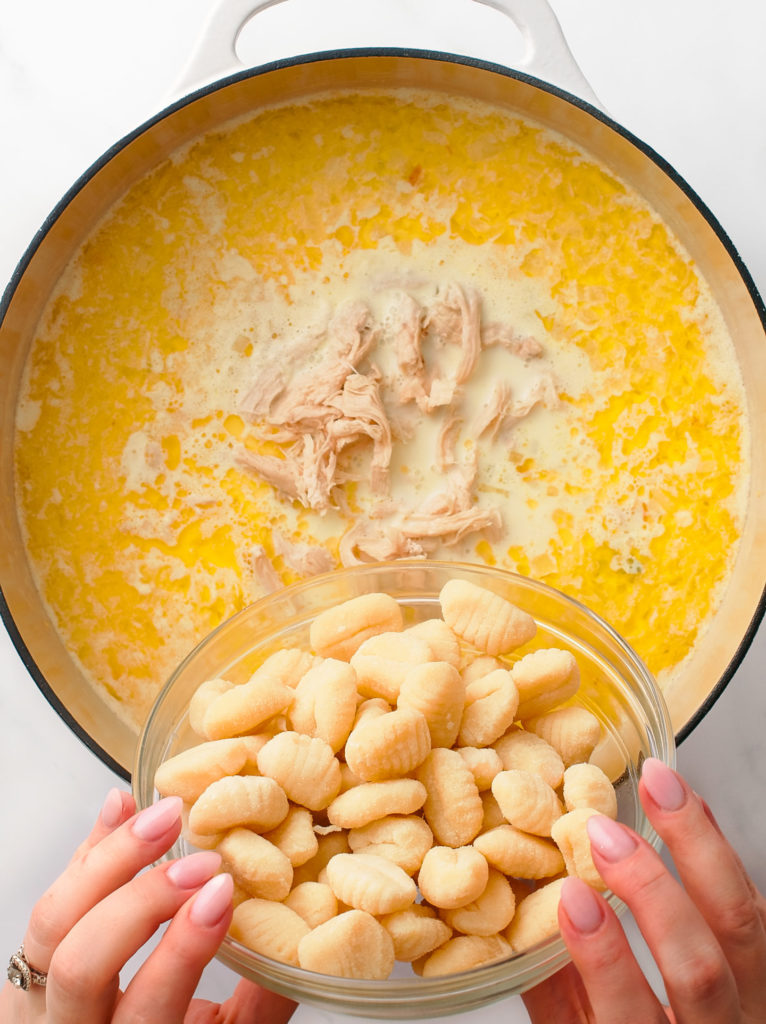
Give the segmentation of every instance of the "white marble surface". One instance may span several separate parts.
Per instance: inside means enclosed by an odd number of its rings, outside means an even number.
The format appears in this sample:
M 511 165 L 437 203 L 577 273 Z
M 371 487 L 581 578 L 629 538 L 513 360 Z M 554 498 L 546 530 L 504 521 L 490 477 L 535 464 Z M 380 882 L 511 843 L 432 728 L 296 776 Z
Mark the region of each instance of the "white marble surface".
M 766 163 L 766 68 L 761 55 L 766 32 L 766 7 L 761 0 L 645 0 L 640 4 L 607 0 L 553 0 L 553 5 L 583 72 L 610 113 L 669 160 L 711 207 L 741 253 L 762 294 L 766 294 L 766 208 L 763 191 Z M 37 1 L 4 0 L 0 8 L 0 278 L 3 285 L 46 214 L 76 177 L 114 141 L 164 105 L 206 20 L 212 0 L 138 0 L 118 5 L 97 0 Z M 117 781 L 70 732 L 37 691 L 4 631 L 0 635 L 0 956 L 11 955 L 22 935 L 30 907 L 89 827 L 109 786 Z M 448 50 L 512 64 L 522 51 L 518 34 L 502 15 L 466 0 L 293 0 L 256 18 L 242 39 L 243 55 L 252 63 L 317 49 L 360 44 L 412 45 Z M 766 732 L 766 629 L 762 628 L 738 672 L 710 713 L 679 749 L 679 766 L 707 798 L 760 886 L 766 890 L 766 816 L 763 812 L 764 766 L 762 738 Z M 519 1000 L 509 1000 L 469 1016 L 509 1024 L 527 1019 Z M 202 991 L 213 999 L 227 995 L 234 977 L 214 963 L 203 978 Z M 302 1006 L 298 1020 L 315 1021 L 326 1015 Z

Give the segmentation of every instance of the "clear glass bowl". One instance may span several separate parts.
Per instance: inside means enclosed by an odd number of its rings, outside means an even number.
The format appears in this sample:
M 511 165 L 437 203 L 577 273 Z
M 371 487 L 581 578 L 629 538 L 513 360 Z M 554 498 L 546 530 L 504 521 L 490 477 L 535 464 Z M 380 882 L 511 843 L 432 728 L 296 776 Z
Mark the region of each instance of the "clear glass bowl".
M 140 809 L 157 798 L 153 782 L 156 768 L 169 757 L 200 741 L 189 728 L 187 711 L 191 695 L 204 680 L 222 676 L 236 683 L 246 681 L 265 656 L 282 647 L 307 644 L 310 622 L 324 609 L 367 592 L 384 592 L 394 596 L 403 608 L 406 624 L 441 615 L 438 594 L 448 579 L 461 578 L 495 591 L 535 617 L 538 637 L 520 653 L 538 646 L 556 646 L 571 650 L 578 660 L 583 681 L 574 702 L 588 709 L 600 719 L 606 739 L 599 749 L 599 760 L 615 780 L 619 818 L 657 848 L 660 843 L 644 814 L 637 795 L 642 760 L 653 755 L 672 767 L 676 761 L 673 731 L 662 695 L 642 661 L 609 625 L 578 602 L 541 583 L 495 568 L 468 564 L 416 560 L 365 565 L 312 578 L 259 600 L 218 627 L 178 667 L 159 695 L 141 734 L 132 785 Z M 446 977 L 425 979 L 415 976 L 407 965 L 398 964 L 394 975 L 384 982 L 341 979 L 294 968 L 257 954 L 227 936 L 217 957 L 239 974 L 294 999 L 340 1013 L 382 1019 L 428 1018 L 470 1010 L 529 989 L 560 969 L 570 958 L 559 936 L 504 961 Z M 166 856 L 176 858 L 194 850 L 182 837 Z M 606 894 L 618 914 L 625 908 L 613 894 Z

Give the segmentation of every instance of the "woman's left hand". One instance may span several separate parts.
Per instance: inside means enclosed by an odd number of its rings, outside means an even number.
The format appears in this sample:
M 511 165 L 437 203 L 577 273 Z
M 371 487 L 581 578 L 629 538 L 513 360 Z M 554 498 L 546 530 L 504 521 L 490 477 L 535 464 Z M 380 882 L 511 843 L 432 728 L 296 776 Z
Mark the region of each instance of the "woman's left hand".
M 134 800 L 117 789 L 110 791 L 94 828 L 60 876 L 35 906 L 23 941 L 24 957 L 36 971 L 47 974 L 47 985 L 32 985 L 26 992 L 7 982 L 0 994 L 0 1019 L 6 1024 L 136 1024 L 189 1024 L 286 1023 L 296 1004 L 247 981 L 241 981 L 231 999 L 220 1005 L 192 998 L 203 969 L 216 952 L 231 922 L 233 881 L 228 874 L 220 873 L 221 857 L 216 852 L 202 852 L 151 867 L 171 846 L 181 831 L 181 800 L 172 796 L 136 814 Z M 122 992 L 119 972 L 167 920 L 168 928 Z

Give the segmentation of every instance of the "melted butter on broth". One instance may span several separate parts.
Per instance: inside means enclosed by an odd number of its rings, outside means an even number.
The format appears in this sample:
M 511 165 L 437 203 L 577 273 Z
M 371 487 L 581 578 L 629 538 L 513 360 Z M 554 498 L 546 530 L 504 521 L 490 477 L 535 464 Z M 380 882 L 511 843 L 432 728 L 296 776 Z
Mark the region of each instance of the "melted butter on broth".
M 502 536 L 473 534 L 434 555 L 501 565 L 548 582 L 591 606 L 627 637 L 664 684 L 677 673 L 720 602 L 741 531 L 747 487 L 748 433 L 737 363 L 722 318 L 694 264 L 657 215 L 624 182 L 561 137 L 493 107 L 411 92 L 325 96 L 304 104 L 271 109 L 194 142 L 133 187 L 85 242 L 52 296 L 29 357 L 17 414 L 16 481 L 27 547 L 45 601 L 67 645 L 95 685 L 105 689 L 131 722 L 141 723 L 161 683 L 196 642 L 231 614 L 264 593 L 251 565 L 254 548 L 265 548 L 284 584 L 297 577 L 274 548 L 274 530 L 290 541 L 323 546 L 336 562 L 342 536 L 376 504 L 364 484 L 345 485 L 346 510 L 312 511 L 284 498 L 237 463 L 242 449 L 277 454 L 241 413 L 241 403 L 260 373 L 297 350 L 311 359 L 311 336 L 346 299 L 362 299 L 384 331 L 391 298 L 401 288 L 423 303 L 451 280 L 480 293 L 483 323 L 501 322 L 541 343 L 542 356 L 528 361 L 498 348 L 486 349 L 461 398 L 468 424 L 495 379 L 507 379 L 516 395 L 544 369 L 556 378 L 560 402 L 552 409 L 539 404 L 508 433 L 478 443 L 477 505 L 502 508 Z M 412 506 L 441 485 L 433 460 L 439 416 L 423 418 L 410 442 L 395 444 L 390 475 L 391 496 Z M 385 343 L 376 354 L 382 373 L 393 372 Z

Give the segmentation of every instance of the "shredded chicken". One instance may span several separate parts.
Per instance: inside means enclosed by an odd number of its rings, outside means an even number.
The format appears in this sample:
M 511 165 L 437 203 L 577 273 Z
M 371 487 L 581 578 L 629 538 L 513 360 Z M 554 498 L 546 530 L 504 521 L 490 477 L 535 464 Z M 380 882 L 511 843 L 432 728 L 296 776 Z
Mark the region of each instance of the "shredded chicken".
M 539 376 L 519 399 L 511 404 L 507 418 L 507 422 L 511 425 L 520 421 L 530 414 L 536 405 L 542 405 L 547 408 L 552 409 L 560 405 L 558 390 L 554 378 L 547 373 Z
M 483 328 L 481 336 L 481 343 L 484 348 L 495 346 L 500 346 L 512 353 L 522 358 L 536 358 L 542 355 L 543 349 L 538 340 L 530 336 L 518 334 L 515 330 L 504 324 L 492 323 Z
M 494 533 L 502 527 L 502 519 L 497 508 L 486 510 L 476 507 L 468 509 L 446 510 L 440 513 L 428 512 L 412 512 L 404 516 L 400 528 L 405 538 L 416 538 L 422 544 L 427 539 L 436 539 L 447 545 L 458 543 L 468 534 L 491 529 Z
M 382 494 L 387 492 L 388 473 L 392 452 L 392 436 L 390 424 L 382 403 L 379 388 L 379 373 L 366 375 L 355 373 L 346 378 L 342 392 L 327 403 L 339 412 L 339 417 L 328 421 L 327 432 L 339 451 L 343 445 L 357 441 L 366 436 L 373 442 L 373 452 L 370 470 L 370 482 L 373 494 Z
M 240 411 L 249 417 L 257 418 L 267 416 L 274 401 L 284 389 L 287 379 L 283 369 L 275 364 L 267 367 L 257 379 L 241 403 Z
M 282 588 L 283 584 L 265 550 L 262 545 L 255 545 L 250 552 L 249 565 L 251 571 L 259 585 L 265 594 L 270 594 Z
M 401 376 L 399 383 L 399 401 L 404 404 L 414 401 L 421 407 L 427 400 L 425 384 L 425 364 L 421 348 L 421 334 L 423 310 L 412 297 L 401 292 L 397 298 L 396 308 L 392 312 L 396 325 L 394 332 L 394 344 L 397 366 Z
M 506 381 L 495 382 L 490 394 L 483 404 L 472 425 L 472 431 L 475 437 L 481 437 L 488 433 L 493 440 L 508 414 L 511 401 L 511 388 Z
M 294 499 L 298 496 L 297 485 L 295 477 L 295 466 L 293 462 L 274 456 L 264 455 L 245 449 L 238 454 L 238 461 L 243 467 L 251 470 L 287 497 Z
M 300 542 L 290 541 L 277 531 L 273 532 L 273 541 L 275 554 L 282 557 L 286 565 L 303 577 L 308 577 L 331 571 L 335 563 L 330 553 L 323 547 Z
M 460 362 L 455 376 L 456 384 L 461 385 L 469 379 L 475 367 L 481 348 L 480 315 L 480 304 L 478 294 L 472 289 L 462 289 L 453 283 L 449 287 L 445 301 L 449 305 L 457 309 L 459 313 L 461 356 Z
M 425 396 L 416 400 L 423 411 L 430 412 L 437 408 L 451 405 L 461 387 L 471 376 L 481 349 L 480 316 L 479 295 L 471 289 L 463 289 L 452 282 L 446 288 L 444 297 L 433 304 L 423 318 L 423 332 L 437 346 L 454 345 L 460 348 L 459 362 L 453 373 L 437 373 L 424 383 Z
M 341 539 L 339 547 L 340 563 L 345 567 L 372 561 L 383 561 L 402 558 L 423 558 L 426 553 L 423 547 L 412 538 L 407 538 L 400 529 L 392 525 L 379 525 L 369 522 L 360 521 L 350 528 Z
M 436 451 L 436 464 L 441 473 L 456 464 L 455 448 L 462 425 L 462 419 L 450 408 L 443 418 L 437 438 Z
M 282 398 L 273 408 L 269 416 L 269 422 L 280 424 L 298 423 L 306 414 L 301 411 L 308 407 L 321 407 L 341 389 L 346 378 L 365 357 L 377 339 L 379 330 L 373 325 L 368 307 L 363 302 L 343 302 L 327 325 L 326 334 L 327 343 L 322 352 L 322 358 L 318 365 L 312 365 L 296 374 Z
M 454 545 L 470 534 L 494 535 L 502 526 L 500 510 L 479 500 L 476 488 L 479 447 L 470 443 L 484 436 L 495 441 L 539 404 L 553 409 L 559 401 L 555 382 L 549 372 L 540 373 L 516 399 L 510 379 L 494 380 L 482 404 L 470 422 L 469 441 L 460 441 L 466 422 L 463 389 L 474 374 L 483 349 L 497 345 L 525 360 L 542 355 L 540 343 L 500 323 L 482 327 L 480 296 L 474 291 L 450 282 L 429 304 L 421 305 L 405 291 L 397 291 L 383 324 L 376 324 L 366 305 L 355 301 L 343 303 L 316 336 L 318 347 L 301 360 L 288 358 L 283 363 L 264 371 L 248 392 L 240 410 L 253 422 L 256 436 L 279 446 L 280 455 L 264 455 L 243 446 L 238 462 L 272 485 L 286 498 L 321 513 L 333 508 L 351 516 L 345 484 L 365 481 L 376 503 L 339 540 L 339 554 L 342 565 L 407 557 L 421 557 L 443 545 Z M 394 443 L 405 444 L 410 432 L 418 429 L 418 415 L 437 417 L 432 467 L 445 477 L 439 487 L 413 508 L 391 495 L 389 475 Z M 289 541 L 274 531 L 275 554 L 303 577 L 329 570 L 335 562 L 324 548 Z M 396 366 L 385 377 L 372 361 L 376 345 L 387 329 Z M 268 573 L 264 566 L 265 553 L 261 548 L 253 554 L 254 571 Z

